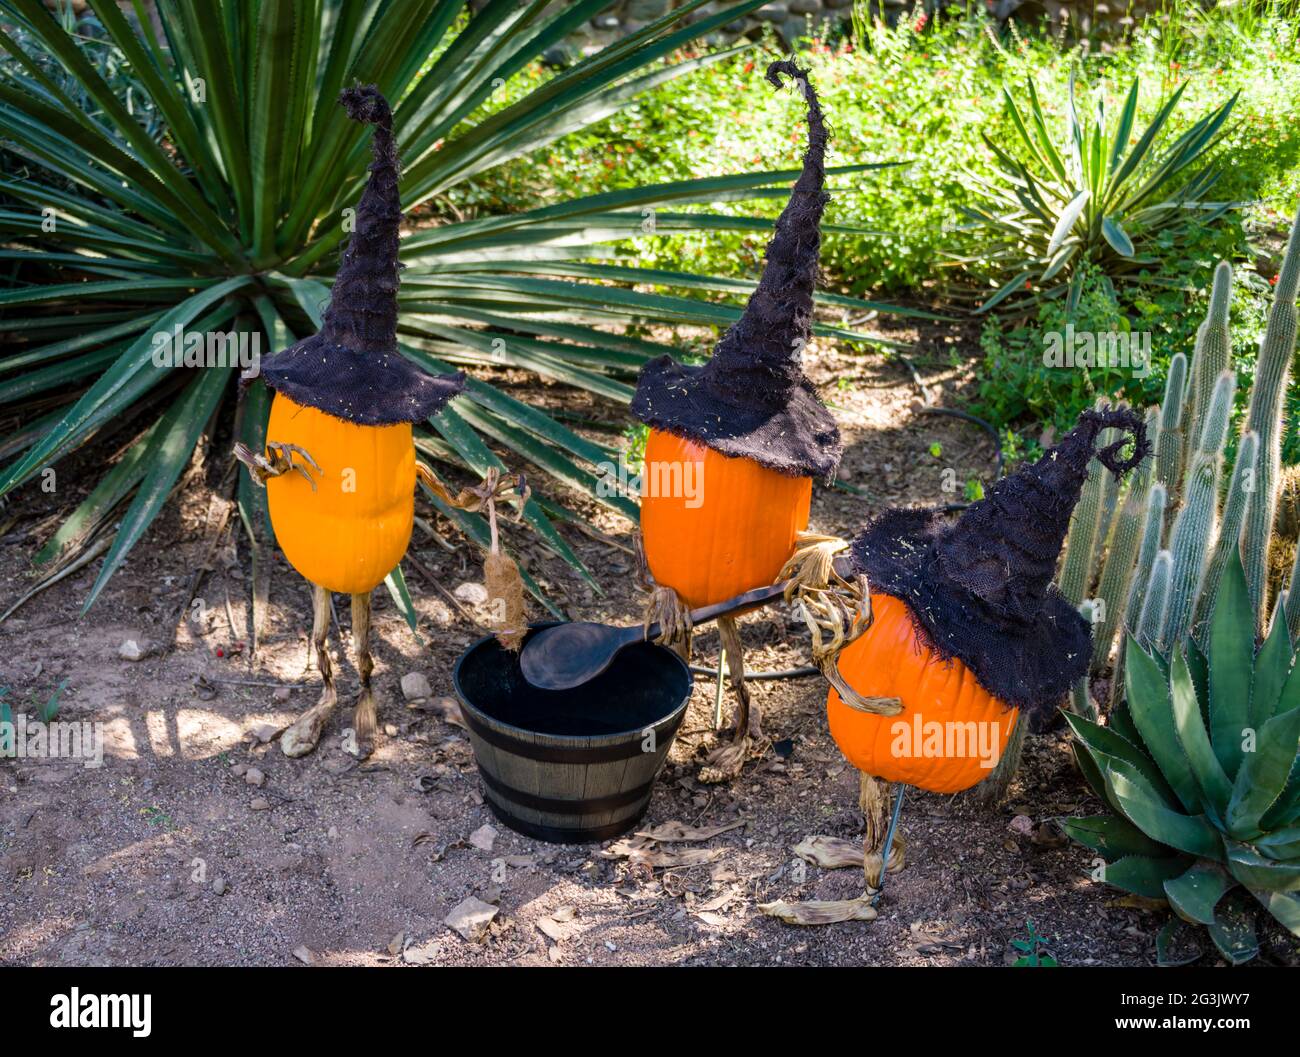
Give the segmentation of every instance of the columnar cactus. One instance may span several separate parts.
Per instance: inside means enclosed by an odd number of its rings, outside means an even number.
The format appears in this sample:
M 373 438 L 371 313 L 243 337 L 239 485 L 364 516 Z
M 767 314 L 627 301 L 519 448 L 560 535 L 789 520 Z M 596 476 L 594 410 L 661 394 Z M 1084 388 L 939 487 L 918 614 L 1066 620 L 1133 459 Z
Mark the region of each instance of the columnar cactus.
M 1115 629 L 1123 623 L 1130 582 L 1143 534 L 1143 524 L 1149 487 L 1147 476 L 1139 469 L 1121 499 L 1118 512 L 1106 546 L 1106 555 L 1097 592 L 1097 601 L 1101 608 L 1092 623 L 1094 648 L 1092 666 L 1095 672 L 1106 663 Z M 1152 463 L 1148 460 L 1144 468 Z
M 1165 648 L 1163 633 L 1167 620 L 1173 563 L 1173 556 L 1169 550 L 1161 550 L 1156 556 L 1148 582 L 1142 607 L 1137 623 L 1136 637 L 1145 647 L 1163 652 Z
M 1201 627 L 1213 610 L 1223 572 L 1229 560 L 1238 550 L 1244 516 L 1254 484 L 1258 449 L 1258 434 L 1248 430 L 1240 439 L 1216 543 L 1203 580 L 1196 607 L 1194 629 Z
M 1207 317 L 1198 329 L 1186 404 L 1189 419 L 1194 422 L 1202 419 L 1207 401 L 1219 376 L 1230 367 L 1231 345 L 1229 326 L 1229 313 L 1233 273 L 1230 263 L 1222 261 L 1215 271 Z M 1185 460 L 1184 470 L 1190 470 L 1191 454 Z
M 1171 531 L 1170 547 L 1173 557 L 1166 622 L 1160 639 L 1166 643 L 1180 643 L 1190 629 L 1205 567 L 1206 556 L 1215 532 L 1218 518 L 1219 487 L 1224 447 L 1236 386 L 1235 373 L 1225 370 L 1216 381 L 1184 488 L 1183 502 Z
M 1090 464 L 1088 477 L 1083 486 L 1070 525 L 1062 568 L 1057 581 L 1059 589 L 1066 599 L 1078 606 L 1082 601 L 1091 581 L 1096 538 L 1099 531 L 1103 501 L 1104 478 L 1111 475 L 1095 458 Z
M 1187 357 L 1180 352 L 1172 356 L 1168 370 L 1164 397 L 1161 407 L 1160 426 L 1156 441 L 1157 479 L 1164 485 L 1171 495 L 1176 494 L 1181 470 L 1184 410 L 1186 401 Z
M 1259 435 L 1259 451 L 1254 490 L 1247 510 L 1242 542 L 1247 581 L 1258 633 L 1267 617 L 1266 583 L 1268 546 L 1276 506 L 1279 475 L 1283 401 L 1297 330 L 1296 298 L 1300 288 L 1300 216 L 1297 212 L 1275 289 L 1275 298 L 1257 360 L 1246 428 Z
M 1161 548 L 1165 515 L 1168 506 L 1167 491 L 1161 483 L 1155 482 L 1151 486 L 1146 499 L 1142 535 L 1128 599 L 1125 609 L 1125 619 L 1127 626 L 1135 628 L 1144 602 L 1147 587 L 1155 559 Z
M 1108 515 L 1100 478 L 1089 484 L 1097 493 L 1078 509 L 1057 583 L 1070 599 L 1080 603 L 1094 584 L 1105 609 L 1094 627 L 1092 675 L 1103 675 L 1118 631 L 1127 628 L 1158 648 L 1190 636 L 1201 643 L 1216 603 L 1225 569 L 1240 547 L 1258 638 L 1270 610 L 1279 603 L 1292 636 L 1300 635 L 1300 586 L 1283 593 L 1282 587 L 1300 577 L 1300 561 L 1273 540 L 1274 571 L 1270 582 L 1270 545 L 1281 486 L 1280 440 L 1285 389 L 1297 333 L 1297 294 L 1300 290 L 1300 217 L 1298 213 L 1284 257 L 1265 336 L 1253 372 L 1248 414 L 1224 495 L 1221 486 L 1233 394 L 1229 318 L 1233 273 L 1227 262 L 1216 268 L 1206 319 L 1198 330 L 1192 361 L 1178 353 L 1171 359 L 1162 406 L 1147 409 L 1148 421 L 1156 420 L 1157 456 L 1151 478 L 1133 481 L 1129 491 Z M 1123 695 L 1124 650 L 1115 657 L 1111 683 L 1111 703 Z M 1156 568 L 1156 554 L 1166 550 L 1169 568 Z M 1164 595 L 1153 600 L 1146 597 L 1153 582 Z M 1134 517 L 1140 509 L 1142 520 L 1136 546 Z

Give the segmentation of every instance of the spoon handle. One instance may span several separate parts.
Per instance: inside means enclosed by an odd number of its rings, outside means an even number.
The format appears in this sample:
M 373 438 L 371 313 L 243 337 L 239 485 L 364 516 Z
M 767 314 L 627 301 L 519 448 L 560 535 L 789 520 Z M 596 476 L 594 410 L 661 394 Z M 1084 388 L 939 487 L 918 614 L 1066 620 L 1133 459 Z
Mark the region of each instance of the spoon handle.
M 742 609 L 767 604 L 783 596 L 789 581 L 780 581 L 773 584 L 757 588 L 717 603 L 692 610 L 690 614 L 692 625 L 700 625 Z M 835 572 L 841 576 L 847 578 L 852 576 L 851 560 L 847 557 L 835 558 L 834 564 Z M 644 637 L 649 640 L 657 637 L 662 630 L 659 622 L 655 622 L 647 630 Z

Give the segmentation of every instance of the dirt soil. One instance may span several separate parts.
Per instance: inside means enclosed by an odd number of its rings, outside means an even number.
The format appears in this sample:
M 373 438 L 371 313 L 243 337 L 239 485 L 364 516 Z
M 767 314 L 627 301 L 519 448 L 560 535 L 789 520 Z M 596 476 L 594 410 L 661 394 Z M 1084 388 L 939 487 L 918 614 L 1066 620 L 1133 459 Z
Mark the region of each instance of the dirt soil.
M 703 828 L 741 823 L 696 846 L 719 853 L 700 865 L 651 870 L 605 854 L 606 845 L 556 847 L 519 836 L 496 822 L 485 805 L 465 732 L 444 718 L 452 663 L 483 631 L 470 622 L 480 557 L 421 499 L 418 512 L 454 549 L 417 528 L 412 550 L 427 573 L 406 565 L 421 624 L 417 640 L 382 587 L 375 592 L 375 642 L 382 736 L 374 756 L 359 765 L 341 745 L 357 680 L 346 631 L 332 640 L 343 705 L 314 754 L 294 761 L 257 737 L 315 701 L 320 676 L 306 666 L 311 601 L 307 586 L 280 557 L 273 571 L 269 619 L 255 658 L 248 654 L 250 559 L 236 520 L 199 592 L 205 607 L 167 649 L 175 615 L 225 500 L 217 490 L 230 440 L 219 430 L 207 469 L 159 519 L 85 619 L 77 619 L 100 560 L 41 593 L 0 626 L 0 681 L 15 712 L 34 712 L 63 684 L 58 718 L 105 724 L 103 767 L 67 760 L 0 760 L 0 962 L 14 964 L 370 964 L 500 965 L 597 964 L 1004 965 L 1031 922 L 1060 964 L 1152 964 L 1165 911 L 1139 906 L 1089 879 L 1091 855 L 1061 838 L 1052 818 L 1099 809 L 1075 771 L 1060 731 L 1031 737 L 1022 770 L 1002 805 L 986 809 L 967 799 L 912 793 L 903 816 L 907 868 L 889 879 L 876 920 L 802 928 L 764 916 L 759 902 L 850 898 L 862 892 L 861 871 L 805 865 L 791 846 L 816 833 L 861 840 L 858 780 L 826 732 L 823 682 L 814 678 L 753 683 L 766 731 L 778 744 L 727 787 L 696 782 L 699 760 L 713 745 L 713 678 L 698 675 L 689 711 L 654 793 L 644 828 L 676 821 Z M 842 476 L 864 495 L 817 489 L 813 527 L 848 535 L 884 504 L 954 502 L 944 484 L 994 476 L 993 440 L 967 421 L 916 413 L 916 387 L 903 367 L 814 348 L 810 367 L 846 434 Z M 539 582 L 573 618 L 632 622 L 643 604 L 629 553 L 567 526 L 560 529 L 606 590 L 601 598 L 535 540 L 512 528 L 507 541 Z M 29 484 L 0 519 L 0 611 L 26 589 L 29 559 L 55 522 L 88 492 L 101 461 L 130 435 L 87 448 L 60 468 L 57 493 Z M 759 672 L 807 665 L 807 632 L 789 613 L 775 608 L 744 620 L 748 667 Z M 618 418 L 616 411 L 533 379 L 501 377 L 519 396 L 591 418 Z M 498 908 L 484 936 L 465 939 L 444 921 L 469 896 Z M 562 497 L 626 549 L 632 526 L 578 495 Z M 941 400 L 968 380 L 967 368 L 937 368 L 950 351 L 940 346 L 922 372 Z M 1263 962 L 1296 961 L 1295 948 L 1270 926 L 1262 934 Z M 398 682 L 408 673 L 423 673 L 433 698 L 408 704 Z M 718 638 L 711 628 L 696 636 L 695 661 L 714 666 Z M 149 651 L 137 662 L 119 655 L 126 639 Z

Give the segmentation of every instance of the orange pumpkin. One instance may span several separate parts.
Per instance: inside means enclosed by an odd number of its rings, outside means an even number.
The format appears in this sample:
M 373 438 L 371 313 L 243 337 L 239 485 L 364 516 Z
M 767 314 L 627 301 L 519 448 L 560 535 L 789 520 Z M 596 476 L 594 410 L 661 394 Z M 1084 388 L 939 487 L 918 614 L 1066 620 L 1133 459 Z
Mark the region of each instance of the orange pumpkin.
M 653 428 L 647 441 L 642 482 L 641 518 L 644 552 L 652 576 L 659 585 L 671 587 L 690 608 L 712 604 L 774 581 L 791 553 L 797 533 L 807 528 L 811 497 L 812 479 L 781 474 L 748 459 L 729 457 L 699 443 Z
M 839 654 L 839 670 L 852 689 L 865 696 L 898 697 L 903 705 L 902 713 L 889 717 L 865 713 L 845 705 L 834 688 L 828 694 L 827 707 L 830 732 L 846 758 L 863 773 L 891 782 L 901 782 L 935 792 L 953 793 L 965 790 L 988 776 L 1000 757 L 1017 720 L 1019 712 L 988 693 L 959 659 L 945 660 L 918 641 L 906 604 L 892 596 L 874 592 L 871 596 L 874 618 L 871 628 Z
M 294 464 L 305 465 L 316 487 L 297 471 L 270 477 L 266 482 L 269 508 L 278 543 L 291 564 L 307 580 L 336 593 L 367 594 L 397 566 L 407 549 L 413 527 L 416 460 L 410 422 L 379 426 L 356 425 L 276 393 L 272 405 L 266 435 L 277 442 L 297 445 L 310 454 L 320 468 L 316 470 L 295 453 Z

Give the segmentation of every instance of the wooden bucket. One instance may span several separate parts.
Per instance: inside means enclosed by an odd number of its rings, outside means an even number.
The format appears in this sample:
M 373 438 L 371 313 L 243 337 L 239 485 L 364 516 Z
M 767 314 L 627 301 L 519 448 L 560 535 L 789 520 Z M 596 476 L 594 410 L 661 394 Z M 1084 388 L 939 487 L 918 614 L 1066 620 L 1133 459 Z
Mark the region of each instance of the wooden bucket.
M 589 683 L 568 691 L 543 691 L 528 684 L 520 671 L 517 655 L 503 649 L 490 635 L 471 645 L 456 662 L 453 679 L 491 811 L 507 826 L 530 837 L 559 844 L 607 840 L 624 833 L 640 820 L 648 805 L 655 780 L 683 718 L 692 689 L 692 676 L 686 663 L 673 651 L 645 642 L 623 649 L 608 669 Z M 535 630 L 551 624 L 534 624 Z

